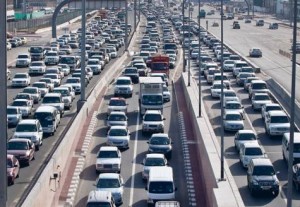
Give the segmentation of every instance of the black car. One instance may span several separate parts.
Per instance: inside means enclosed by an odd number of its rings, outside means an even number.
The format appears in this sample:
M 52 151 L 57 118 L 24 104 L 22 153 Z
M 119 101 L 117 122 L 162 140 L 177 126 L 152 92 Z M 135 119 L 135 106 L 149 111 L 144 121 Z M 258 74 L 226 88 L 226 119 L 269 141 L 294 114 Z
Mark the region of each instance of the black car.
M 131 81 L 134 83 L 139 83 L 139 73 L 137 68 L 135 67 L 127 67 L 129 68 L 125 68 L 123 72 L 123 75 L 131 78 Z

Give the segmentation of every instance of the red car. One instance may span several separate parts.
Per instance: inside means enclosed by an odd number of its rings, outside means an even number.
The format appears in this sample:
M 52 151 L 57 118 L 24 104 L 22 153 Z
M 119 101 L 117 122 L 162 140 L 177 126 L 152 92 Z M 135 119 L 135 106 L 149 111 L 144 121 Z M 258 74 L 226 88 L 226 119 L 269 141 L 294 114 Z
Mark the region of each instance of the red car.
M 7 154 L 7 179 L 8 185 L 13 185 L 15 180 L 15 179 L 19 177 L 19 173 L 20 167 L 18 159 L 13 155 Z

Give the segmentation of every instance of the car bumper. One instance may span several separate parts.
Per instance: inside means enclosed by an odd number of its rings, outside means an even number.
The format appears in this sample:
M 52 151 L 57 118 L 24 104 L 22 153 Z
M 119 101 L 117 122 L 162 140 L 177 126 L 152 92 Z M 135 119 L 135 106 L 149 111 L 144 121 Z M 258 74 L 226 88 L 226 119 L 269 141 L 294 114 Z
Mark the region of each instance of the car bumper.
M 286 130 L 271 130 L 270 129 L 269 134 L 273 136 L 284 135 L 282 134 L 287 133 L 291 130 L 288 129 Z

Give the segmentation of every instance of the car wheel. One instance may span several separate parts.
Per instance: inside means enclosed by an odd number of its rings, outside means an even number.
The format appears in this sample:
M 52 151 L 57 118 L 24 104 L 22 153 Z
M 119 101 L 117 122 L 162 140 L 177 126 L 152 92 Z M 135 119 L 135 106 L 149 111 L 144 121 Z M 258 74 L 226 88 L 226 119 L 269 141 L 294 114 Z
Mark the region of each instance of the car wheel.
M 9 184 L 10 185 L 14 185 L 14 178 L 12 178 Z

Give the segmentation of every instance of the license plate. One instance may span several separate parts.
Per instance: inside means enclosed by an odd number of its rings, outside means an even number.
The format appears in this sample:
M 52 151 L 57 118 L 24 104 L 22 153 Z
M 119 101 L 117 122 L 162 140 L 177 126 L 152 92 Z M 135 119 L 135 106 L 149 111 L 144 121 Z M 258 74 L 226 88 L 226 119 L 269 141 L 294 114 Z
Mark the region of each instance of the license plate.
M 262 186 L 262 189 L 264 190 L 268 190 L 272 187 L 270 186 Z

